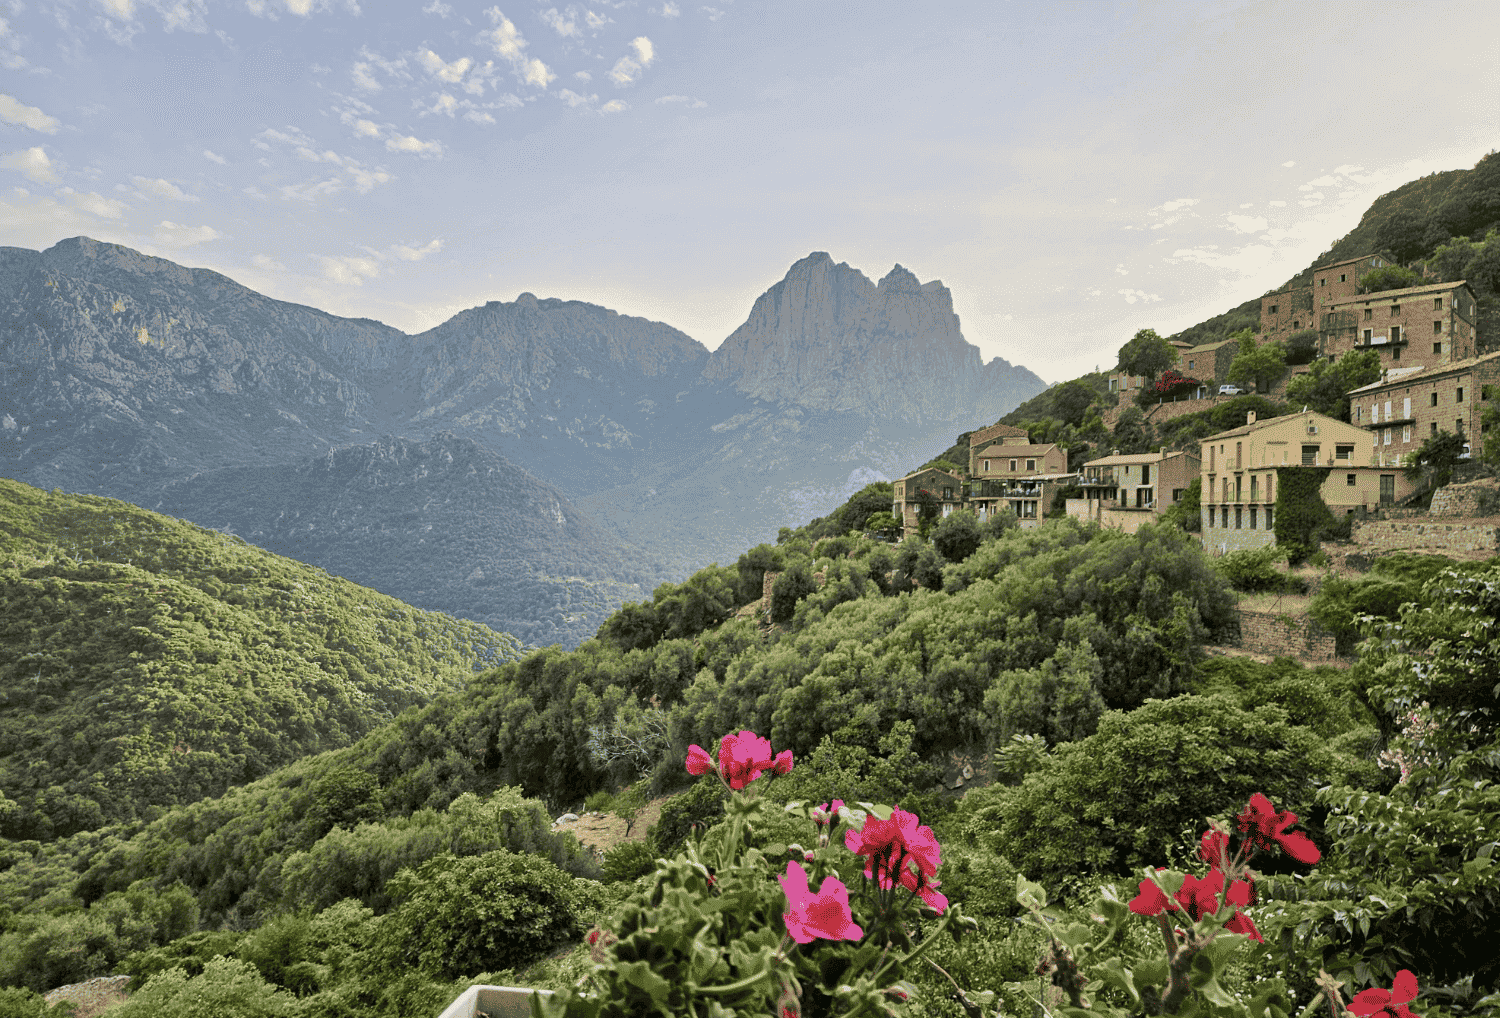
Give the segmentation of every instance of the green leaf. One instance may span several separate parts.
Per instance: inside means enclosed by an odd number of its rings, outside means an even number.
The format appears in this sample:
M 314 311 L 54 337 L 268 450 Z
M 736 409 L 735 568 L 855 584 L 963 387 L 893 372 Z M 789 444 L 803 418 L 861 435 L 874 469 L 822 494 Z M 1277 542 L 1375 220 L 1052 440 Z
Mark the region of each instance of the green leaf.
M 1022 875 L 1017 874 L 1017 902 L 1028 909 L 1040 909 L 1046 907 L 1047 901 L 1045 890 L 1040 885 L 1028 880 Z

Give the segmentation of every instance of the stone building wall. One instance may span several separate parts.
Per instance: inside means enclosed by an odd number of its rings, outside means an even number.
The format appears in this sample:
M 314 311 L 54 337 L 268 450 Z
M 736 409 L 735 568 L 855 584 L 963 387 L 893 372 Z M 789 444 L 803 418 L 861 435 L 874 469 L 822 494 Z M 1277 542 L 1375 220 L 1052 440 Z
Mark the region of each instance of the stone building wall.
M 1480 560 L 1500 554 L 1500 519 L 1460 521 L 1451 517 L 1441 522 L 1425 519 L 1355 521 L 1352 525 L 1351 539 L 1358 548 L 1375 552 L 1402 551 L 1443 555 L 1459 559 Z

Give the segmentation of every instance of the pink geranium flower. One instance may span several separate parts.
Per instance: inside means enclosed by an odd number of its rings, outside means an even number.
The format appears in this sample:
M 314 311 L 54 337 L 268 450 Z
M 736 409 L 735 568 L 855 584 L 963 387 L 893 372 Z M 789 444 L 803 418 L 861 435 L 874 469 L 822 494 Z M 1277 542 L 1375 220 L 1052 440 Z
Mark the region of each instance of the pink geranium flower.
M 806 944 L 815 939 L 858 941 L 864 934 L 863 929 L 853 922 L 847 889 L 838 876 L 828 875 L 815 895 L 809 890 L 807 873 L 799 863 L 789 862 L 785 876 L 778 878 L 788 899 L 788 908 L 783 917 L 789 934 L 797 943 Z
M 785 750 L 775 756 L 773 764 L 774 773 L 780 776 L 791 772 L 793 765 L 793 755 L 791 750 Z
M 1236 819 L 1240 832 L 1248 836 L 1258 849 L 1269 850 L 1277 844 L 1296 860 L 1309 864 L 1317 863 L 1321 857 L 1320 851 L 1305 834 L 1298 832 L 1288 832 L 1286 829 L 1297 822 L 1297 815 L 1290 812 L 1277 812 L 1270 800 L 1260 793 L 1254 793 L 1246 808 Z
M 1419 989 L 1417 979 L 1408 969 L 1397 972 L 1391 991 L 1378 988 L 1367 989 L 1356 995 L 1347 1008 L 1350 1013 L 1365 1018 L 1383 1013 L 1394 1018 L 1417 1018 L 1406 1005 L 1415 999 Z
M 700 776 L 708 773 L 714 769 L 714 761 L 708 753 L 698 745 L 694 744 L 689 747 L 686 763 L 686 768 L 691 775 Z
M 861 831 L 849 830 L 844 837 L 848 851 L 867 857 L 865 876 L 875 880 L 877 867 L 883 870 L 884 886 L 889 887 L 893 880 L 888 871 L 896 867 L 905 856 L 915 861 L 920 872 L 927 877 L 933 877 L 941 862 L 941 848 L 930 827 L 921 825 L 915 815 L 896 807 L 887 821 L 872 815 L 867 818 Z
M 1228 850 L 1228 836 L 1221 831 L 1211 828 L 1201 836 L 1199 854 L 1201 859 L 1217 869 L 1223 866 Z
M 731 789 L 738 791 L 773 767 L 774 759 L 769 741 L 748 730 L 744 730 L 736 735 L 726 735 L 721 742 L 719 758 L 719 770 Z

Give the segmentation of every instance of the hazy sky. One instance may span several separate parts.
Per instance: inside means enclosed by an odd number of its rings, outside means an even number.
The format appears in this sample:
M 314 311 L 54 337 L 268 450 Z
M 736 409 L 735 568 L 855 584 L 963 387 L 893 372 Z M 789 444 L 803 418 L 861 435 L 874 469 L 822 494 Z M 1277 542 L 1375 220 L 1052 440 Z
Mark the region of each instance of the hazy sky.
M 0 3 L 0 244 L 42 249 L 79 233 L 220 272 L 271 296 L 421 332 L 467 307 L 520 294 L 584 300 L 672 324 L 713 348 L 747 317 L 753 300 L 800 258 L 820 249 L 878 279 L 896 263 L 950 287 L 965 336 L 985 354 L 1025 364 L 1050 382 L 1113 364 L 1114 352 L 1139 327 L 1178 330 L 1282 283 L 1351 228 L 1374 197 L 1432 171 L 1470 166 L 1500 142 L 1500 66 L 1483 41 L 1500 35 L 1500 3 L 1080 3 L 627 0 L 551 6 L 436 0 L 64 0 Z

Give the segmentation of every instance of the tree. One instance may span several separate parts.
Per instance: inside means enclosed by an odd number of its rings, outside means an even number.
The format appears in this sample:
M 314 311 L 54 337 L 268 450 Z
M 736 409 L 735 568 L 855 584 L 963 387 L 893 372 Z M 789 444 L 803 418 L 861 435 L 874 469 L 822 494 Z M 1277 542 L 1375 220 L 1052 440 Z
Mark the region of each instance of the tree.
M 1142 375 L 1153 382 L 1161 372 L 1174 365 L 1178 359 L 1177 350 L 1151 328 L 1139 330 L 1119 351 L 1119 368 L 1130 375 Z
M 903 525 L 888 511 L 882 511 L 871 514 L 866 520 L 864 526 L 865 532 L 873 534 L 886 539 L 893 539 L 899 535 Z
M 1483 409 L 1481 417 L 1484 434 L 1481 456 L 1482 462 L 1493 467 L 1500 467 L 1500 386 L 1486 386 L 1485 397 L 1489 405 Z
M 1465 269 L 1478 251 L 1479 246 L 1463 236 L 1453 238 L 1446 243 L 1436 248 L 1427 264 L 1428 268 L 1436 272 L 1441 280 L 1450 282 L 1465 279 Z
M 1395 265 L 1387 265 L 1371 270 L 1359 279 L 1360 293 L 1365 294 L 1412 287 L 1421 285 L 1421 277 L 1414 271 Z
M 949 562 L 961 561 L 977 550 L 982 541 L 982 536 L 977 518 L 971 510 L 955 511 L 944 519 L 934 528 L 931 539 L 933 547 Z
M 1286 349 L 1278 340 L 1257 345 L 1251 335 L 1241 337 L 1239 350 L 1227 371 L 1227 378 L 1233 382 L 1253 382 L 1257 390 L 1265 390 L 1286 371 Z
M 868 520 L 872 515 L 889 510 L 893 500 L 893 485 L 889 482 L 877 482 L 867 485 L 849 499 L 837 512 L 838 522 L 843 532 L 861 532 L 868 528 Z
M 1377 249 L 1388 251 L 1401 261 L 1410 261 L 1429 249 L 1423 243 L 1429 226 L 1426 218 L 1414 212 L 1406 210 L 1396 210 L 1376 230 L 1374 242 Z
M 1407 479 L 1415 481 L 1427 481 L 1429 487 L 1435 488 L 1447 485 L 1463 451 L 1464 441 L 1463 436 L 1440 430 L 1428 438 L 1417 450 L 1410 454 L 1404 472 Z
M 1350 418 L 1350 391 L 1378 380 L 1380 376 L 1380 363 L 1378 354 L 1372 350 L 1350 350 L 1336 362 L 1316 361 L 1309 373 L 1298 375 L 1288 382 L 1286 396 L 1288 403 L 1295 405 L 1305 405 L 1318 412 L 1347 422 Z
M 1301 330 L 1293 334 L 1288 338 L 1286 346 L 1286 364 L 1291 365 L 1301 365 L 1310 363 L 1318 356 L 1319 342 L 1319 335 L 1318 330 L 1310 328 Z
M 1136 454 L 1149 452 L 1153 446 L 1155 435 L 1152 425 L 1144 419 L 1144 415 L 1138 407 L 1131 406 L 1125 409 L 1119 416 L 1114 431 L 1114 445 L 1117 453 L 1126 454 Z
M 1088 411 L 1097 398 L 1097 394 L 1091 386 L 1079 379 L 1074 379 L 1057 387 L 1053 396 L 1054 410 L 1062 421 L 1075 427 L 1081 426 Z
M 770 608 L 772 621 L 781 623 L 788 622 L 792 619 L 797 602 L 817 590 L 817 584 L 804 561 L 799 561 L 794 563 L 776 579 L 773 585 Z

